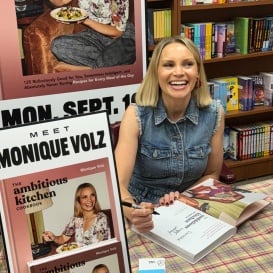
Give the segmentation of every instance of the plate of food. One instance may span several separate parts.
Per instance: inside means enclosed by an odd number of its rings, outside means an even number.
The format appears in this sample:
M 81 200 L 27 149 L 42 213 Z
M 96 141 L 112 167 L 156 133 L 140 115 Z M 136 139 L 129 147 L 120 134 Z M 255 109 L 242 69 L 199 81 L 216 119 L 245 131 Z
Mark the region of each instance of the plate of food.
M 57 8 L 55 9 L 50 12 L 51 17 L 58 21 L 69 23 L 75 22 L 83 20 L 88 17 L 88 15 L 86 11 L 77 7 L 67 6 L 69 7 L 65 7 Z
M 75 242 L 70 242 L 72 243 L 66 243 L 62 245 L 59 246 L 56 250 L 57 253 L 61 253 L 73 250 L 79 248 L 81 245 L 80 244 Z

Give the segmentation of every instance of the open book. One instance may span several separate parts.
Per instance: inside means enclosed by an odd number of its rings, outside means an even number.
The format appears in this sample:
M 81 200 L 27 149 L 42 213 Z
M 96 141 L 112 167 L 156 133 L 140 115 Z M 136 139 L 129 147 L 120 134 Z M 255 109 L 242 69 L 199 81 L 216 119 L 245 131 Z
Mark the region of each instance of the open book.
M 142 233 L 142 235 L 169 250 L 175 253 L 191 263 L 195 263 L 231 237 L 236 234 L 237 226 L 270 203 L 262 199 L 266 198 L 266 194 L 250 192 L 224 184 L 214 179 L 209 179 L 181 194 L 181 198 L 169 206 L 159 206 L 156 210 L 160 215 L 153 215 L 154 227 L 150 232 Z

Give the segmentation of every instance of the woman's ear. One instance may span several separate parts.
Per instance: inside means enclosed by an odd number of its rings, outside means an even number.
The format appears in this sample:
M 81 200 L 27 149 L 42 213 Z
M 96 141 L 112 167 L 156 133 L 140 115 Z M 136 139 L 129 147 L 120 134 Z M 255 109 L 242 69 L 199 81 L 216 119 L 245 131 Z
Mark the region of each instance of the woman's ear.
M 199 77 L 197 77 L 196 81 L 195 88 L 200 88 L 202 85 L 202 83 Z

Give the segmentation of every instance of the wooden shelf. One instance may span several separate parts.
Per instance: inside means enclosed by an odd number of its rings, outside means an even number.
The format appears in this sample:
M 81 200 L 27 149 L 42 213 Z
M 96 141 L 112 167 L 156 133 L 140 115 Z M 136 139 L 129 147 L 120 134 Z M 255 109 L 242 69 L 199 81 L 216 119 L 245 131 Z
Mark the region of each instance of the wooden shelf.
M 248 179 L 273 174 L 273 156 L 270 156 L 266 157 L 256 158 L 252 159 L 239 161 L 234 161 L 229 159 L 225 160 L 225 162 L 228 168 L 232 170 L 235 174 L 237 179 L 237 181 Z
M 238 110 L 232 111 L 228 111 L 225 116 L 225 119 L 226 125 L 230 126 L 234 125 L 233 126 L 241 124 L 247 124 L 251 122 L 255 122 L 269 120 L 273 120 L 273 107 L 269 106 L 256 106 L 253 110 L 247 111 L 242 111 Z
M 180 35 L 181 24 L 196 22 L 208 22 L 212 21 L 217 22 L 231 21 L 236 17 L 257 17 L 273 16 L 273 0 L 265 0 L 249 2 L 241 2 L 222 4 L 207 4 L 187 6 L 180 6 L 180 0 L 165 1 L 153 0 L 147 0 L 148 7 L 154 5 L 164 8 L 168 5 L 172 10 L 172 35 Z M 267 52 L 258 52 L 244 55 L 238 54 L 229 55 L 222 58 L 215 58 L 204 61 L 205 70 L 208 80 L 217 77 L 242 75 L 243 76 L 254 75 L 260 72 L 273 72 L 273 51 Z M 236 175 L 238 180 L 246 179 L 266 175 L 273 174 L 273 156 L 253 159 L 249 160 L 239 161 L 226 160 L 227 165 Z M 250 111 L 230 111 L 226 113 L 225 120 L 227 126 L 233 126 L 268 120 L 273 120 L 273 107 L 265 106 L 258 106 Z M 150 47 L 147 52 L 152 52 L 154 48 Z
M 179 10 L 188 11 L 200 11 L 200 9 L 205 10 L 212 10 L 236 8 L 242 7 L 246 8 L 247 7 L 254 7 L 261 6 L 265 7 L 267 5 L 272 5 L 272 0 L 262 0 L 262 1 L 242 2 L 238 2 L 222 4 L 204 4 L 184 6 L 179 5 Z M 152 0 L 148 0 L 150 1 Z

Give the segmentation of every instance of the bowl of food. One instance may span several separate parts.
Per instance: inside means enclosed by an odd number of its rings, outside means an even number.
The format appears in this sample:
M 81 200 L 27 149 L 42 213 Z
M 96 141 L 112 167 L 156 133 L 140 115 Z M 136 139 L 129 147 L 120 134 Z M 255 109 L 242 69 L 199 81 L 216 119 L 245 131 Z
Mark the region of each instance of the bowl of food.
M 57 253 L 60 253 L 69 251 L 74 250 L 80 247 L 80 244 L 79 244 L 75 242 L 70 242 L 72 243 L 66 243 L 62 245 L 59 246 L 56 250 Z
M 75 22 L 83 20 L 88 17 L 88 15 L 86 11 L 77 7 L 76 7 L 68 6 L 70 7 L 65 7 L 57 8 L 51 11 L 50 16 L 51 14 L 51 17 L 58 21 L 69 23 Z

